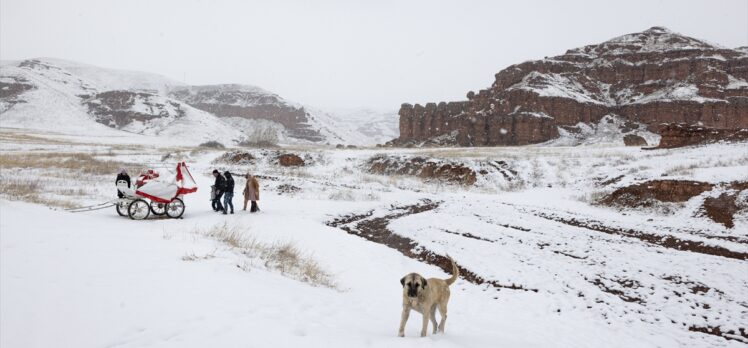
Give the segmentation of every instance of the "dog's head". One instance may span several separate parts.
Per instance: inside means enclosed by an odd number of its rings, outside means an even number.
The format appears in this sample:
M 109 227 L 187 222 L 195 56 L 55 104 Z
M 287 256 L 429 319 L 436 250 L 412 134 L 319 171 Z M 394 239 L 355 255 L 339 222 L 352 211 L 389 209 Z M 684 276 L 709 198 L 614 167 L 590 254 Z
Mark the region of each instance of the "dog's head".
M 410 297 L 414 298 L 418 296 L 420 292 L 424 290 L 428 285 L 426 279 L 416 273 L 411 273 L 403 277 L 400 281 L 403 288 L 404 294 Z

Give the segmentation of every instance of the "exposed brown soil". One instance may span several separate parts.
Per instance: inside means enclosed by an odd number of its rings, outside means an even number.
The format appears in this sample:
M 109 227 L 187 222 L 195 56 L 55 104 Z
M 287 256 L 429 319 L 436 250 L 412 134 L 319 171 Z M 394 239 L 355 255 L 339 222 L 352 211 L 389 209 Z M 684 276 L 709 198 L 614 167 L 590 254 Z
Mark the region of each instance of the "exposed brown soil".
M 736 203 L 737 193 L 723 193 L 717 197 L 710 197 L 706 198 L 703 204 L 703 208 L 707 217 L 714 221 L 722 224 L 729 228 L 734 228 L 733 216 L 740 210 Z
M 487 164 L 492 167 L 493 167 L 504 176 L 504 178 L 511 181 L 518 176 L 518 172 L 510 168 L 508 164 L 505 161 L 499 160 L 497 161 L 488 161 Z
M 590 281 L 588 280 L 590 283 L 596 286 L 604 292 L 609 293 L 618 297 L 624 301 L 642 304 L 647 303 L 642 299 L 635 296 L 627 295 L 624 291 L 617 289 L 609 287 L 599 278 L 597 278 Z M 629 279 L 611 279 L 620 285 L 625 288 L 637 288 L 641 286 L 637 281 Z
M 447 273 L 451 273 L 451 264 L 448 258 L 430 251 L 413 240 L 394 233 L 388 228 L 390 221 L 409 215 L 417 214 L 438 208 L 441 203 L 428 200 L 424 200 L 420 203 L 406 206 L 394 207 L 390 209 L 391 213 L 382 217 L 372 218 L 373 211 L 362 214 L 353 214 L 340 217 L 328 222 L 328 226 L 339 228 L 349 233 L 373 242 L 381 244 L 397 250 L 407 257 L 439 267 Z M 538 292 L 538 289 L 531 289 L 515 284 L 503 284 L 493 280 L 488 280 L 465 268 L 458 265 L 461 278 L 475 284 L 486 284 L 498 289 L 509 289 Z
M 571 258 L 583 260 L 589 258 L 586 256 L 582 257 L 564 252 L 555 250 L 552 251 L 557 254 L 566 256 Z
M 499 223 L 488 217 L 479 215 L 478 214 L 474 214 L 475 217 L 482 221 L 499 226 L 506 228 L 509 228 L 525 232 L 527 232 L 531 231 L 531 229 L 519 226 L 517 226 L 506 224 Z
M 744 190 L 748 190 L 748 181 L 744 182 L 731 182 L 726 188 L 730 191 L 722 193 L 719 197 L 707 197 L 702 206 L 705 215 L 715 222 L 720 223 L 729 228 L 734 228 L 734 223 L 733 219 L 735 214 L 748 208 L 744 203 L 738 203 L 738 197 L 739 193 Z
M 563 218 L 550 214 L 539 212 L 534 215 L 550 220 L 566 224 L 572 226 L 579 227 L 608 234 L 634 238 L 651 244 L 660 246 L 671 249 L 686 251 L 741 260 L 748 260 L 748 253 L 738 252 L 730 250 L 720 246 L 709 245 L 699 241 L 684 240 L 668 235 L 661 235 L 633 230 L 606 226 L 600 222 L 589 220 L 580 220 L 573 218 Z
M 698 332 L 718 336 L 728 340 L 735 340 L 744 343 L 748 344 L 748 331 L 744 328 L 739 328 L 737 333 L 733 330 L 723 331 L 720 326 L 710 326 L 704 327 L 692 325 L 693 326 L 688 327 L 689 331 Z
M 713 289 L 716 293 L 723 294 L 721 290 L 712 288 L 702 283 L 692 281 L 684 279 L 680 276 L 676 275 L 669 275 L 671 276 L 666 276 L 661 279 L 667 280 L 675 284 L 683 284 L 687 286 L 693 294 L 706 293 Z
M 649 207 L 658 202 L 684 202 L 707 191 L 709 191 L 714 187 L 711 183 L 683 180 L 654 180 L 642 183 L 619 188 L 601 200 L 600 203 L 607 205 L 616 205 L 628 207 Z
M 248 152 L 238 151 L 232 151 L 223 154 L 214 160 L 213 163 L 221 163 L 237 165 L 247 165 L 255 163 L 255 157 Z
M 493 243 L 497 241 L 489 239 L 488 239 L 470 234 L 471 233 L 461 233 L 448 230 L 444 230 L 445 233 L 462 236 L 467 238 L 484 241 Z
M 600 185 L 602 186 L 606 186 L 619 182 L 623 177 L 624 179 L 624 175 L 619 175 L 619 176 L 600 182 Z
M 290 166 L 304 166 L 305 162 L 302 158 L 297 155 L 293 154 L 282 154 L 277 157 L 278 163 L 279 165 L 287 167 Z
M 460 163 L 441 163 L 430 161 L 424 157 L 402 158 L 397 158 L 383 155 L 379 155 L 372 158 L 367 162 L 368 172 L 381 175 L 407 175 L 416 176 L 423 179 L 433 179 L 448 182 L 466 185 L 473 185 L 476 181 L 476 172 Z

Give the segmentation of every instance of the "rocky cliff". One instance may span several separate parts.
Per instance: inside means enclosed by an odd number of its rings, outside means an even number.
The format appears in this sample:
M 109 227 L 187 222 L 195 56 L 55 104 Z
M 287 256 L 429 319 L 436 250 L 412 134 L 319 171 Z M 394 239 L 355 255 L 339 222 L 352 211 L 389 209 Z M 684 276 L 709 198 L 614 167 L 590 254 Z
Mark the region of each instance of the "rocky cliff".
M 262 119 L 276 122 L 284 126 L 290 137 L 314 141 L 323 141 L 324 137 L 320 134 L 319 130 L 312 126 L 310 122 L 310 116 L 303 107 L 287 102 L 278 96 L 256 87 L 232 84 L 196 86 L 178 88 L 171 91 L 169 95 L 194 107 L 220 117 L 234 117 L 257 120 Z
M 602 43 L 569 50 L 565 54 L 536 61 L 530 61 L 508 67 L 495 75 L 495 81 L 489 88 L 467 94 L 468 101 L 429 103 L 424 106 L 403 104 L 400 110 L 400 136 L 394 143 L 401 144 L 430 142 L 437 138 L 463 146 L 519 145 L 540 143 L 556 138 L 568 127 L 599 122 L 607 114 L 644 125 L 654 132 L 660 123 L 676 123 L 697 124 L 720 129 L 748 128 L 748 51 L 741 49 L 727 49 L 672 32 L 662 27 L 653 27 L 643 32 L 625 35 Z

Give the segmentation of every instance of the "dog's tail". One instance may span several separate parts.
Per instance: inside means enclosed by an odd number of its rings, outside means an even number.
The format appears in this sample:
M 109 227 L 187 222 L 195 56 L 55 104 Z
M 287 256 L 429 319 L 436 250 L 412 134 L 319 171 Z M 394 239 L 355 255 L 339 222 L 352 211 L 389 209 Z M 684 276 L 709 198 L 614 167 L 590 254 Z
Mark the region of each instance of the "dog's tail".
M 459 269 L 457 265 L 451 256 L 447 255 L 447 257 L 450 261 L 452 265 L 452 276 L 449 278 L 444 280 L 449 285 L 453 284 L 458 278 L 459 276 Z

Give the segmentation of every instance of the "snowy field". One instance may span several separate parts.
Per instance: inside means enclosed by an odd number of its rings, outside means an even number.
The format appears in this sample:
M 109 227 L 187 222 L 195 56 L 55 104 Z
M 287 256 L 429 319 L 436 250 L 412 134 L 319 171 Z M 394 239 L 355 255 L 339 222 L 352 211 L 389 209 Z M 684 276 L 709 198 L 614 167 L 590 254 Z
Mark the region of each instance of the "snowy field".
M 238 149 L 255 157 L 251 164 L 213 163 L 225 151 L 161 145 L 152 138 L 79 137 L 1 129 L 0 216 L 0 347 L 498 347 L 741 347 L 748 344 L 748 222 L 746 211 L 736 214 L 734 228 L 727 228 L 704 217 L 698 210 L 705 198 L 720 192 L 707 192 L 682 203 L 672 203 L 647 209 L 619 209 L 592 203 L 616 188 L 653 179 L 688 179 L 718 184 L 748 180 L 748 146 L 743 143 L 665 150 L 613 147 L 534 147 L 455 149 L 345 149 L 294 147 L 279 149 Z M 128 168 L 132 176 L 149 165 L 165 171 L 179 160 L 186 161 L 198 183 L 199 191 L 185 197 L 187 209 L 182 219 L 152 219 L 137 222 L 117 215 L 114 208 L 70 214 L 63 209 L 109 201 L 115 196 L 114 179 L 118 167 Z M 445 333 L 419 338 L 421 316 L 412 312 L 403 338 L 396 337 L 401 308 L 401 276 L 416 271 L 427 277 L 449 277 L 441 268 L 419 260 L 421 256 L 448 254 L 470 273 L 453 284 Z M 503 161 L 508 171 L 490 171 L 468 186 L 404 175 L 385 176 L 368 173 L 366 162 L 377 154 L 399 158 L 425 157 L 437 162 L 458 162 L 479 172 L 489 162 Z M 261 213 L 241 212 L 243 179 L 237 177 L 234 216 L 213 213 L 208 200 L 213 168 L 261 176 Z M 275 159 L 279 153 L 294 153 L 305 159 L 306 167 L 280 167 Z M 306 269 L 272 259 L 284 246 L 294 250 Z

